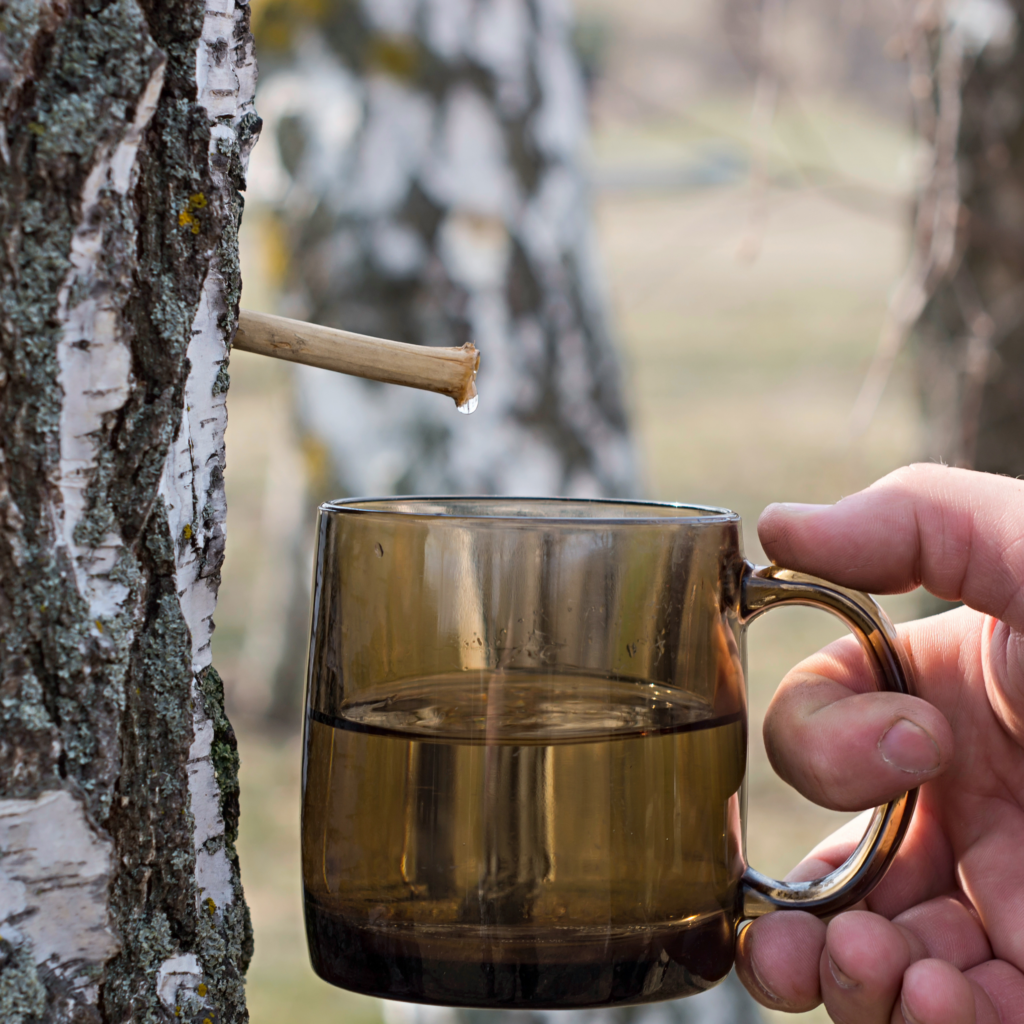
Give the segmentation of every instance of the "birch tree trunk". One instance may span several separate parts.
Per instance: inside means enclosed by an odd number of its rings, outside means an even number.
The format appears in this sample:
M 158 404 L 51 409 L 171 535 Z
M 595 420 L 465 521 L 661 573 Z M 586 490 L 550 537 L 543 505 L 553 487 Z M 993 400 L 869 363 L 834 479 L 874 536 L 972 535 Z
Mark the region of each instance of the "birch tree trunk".
M 224 544 L 223 444 L 228 350 L 239 298 L 237 234 L 246 161 L 259 122 L 252 108 L 255 74 L 247 5 L 238 0 L 10 0 L 0 8 L 0 422 L 0 1022 L 245 1021 L 243 979 L 252 944 L 234 847 L 238 812 L 237 756 L 209 649 Z
M 571 46 L 571 16 L 566 0 L 366 0 L 307 8 L 272 0 L 257 27 L 264 73 L 260 104 L 275 144 L 265 147 L 258 185 L 275 205 L 283 225 L 289 289 L 285 311 L 319 323 L 425 345 L 458 345 L 472 339 L 482 352 L 479 411 L 467 422 L 443 398 L 310 371 L 298 374 L 302 422 L 329 452 L 336 480 L 347 493 L 482 492 L 588 495 L 634 494 L 638 477 L 595 257 L 583 167 L 587 126 L 583 80 Z
M 917 361 L 927 425 L 928 455 L 953 464 L 1015 476 L 1024 475 L 1024 106 L 1024 37 L 1022 0 L 971 0 L 948 12 L 946 23 L 933 27 L 927 46 L 932 54 L 960 46 L 963 56 L 956 125 L 956 165 L 959 208 L 956 250 L 917 323 Z M 918 78 L 918 92 L 925 93 L 926 75 Z

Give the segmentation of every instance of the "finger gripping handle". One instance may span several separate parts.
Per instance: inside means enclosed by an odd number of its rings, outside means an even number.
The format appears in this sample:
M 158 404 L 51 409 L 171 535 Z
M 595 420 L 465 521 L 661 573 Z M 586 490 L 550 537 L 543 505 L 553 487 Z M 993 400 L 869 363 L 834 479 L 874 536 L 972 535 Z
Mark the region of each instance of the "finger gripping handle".
M 754 917 L 780 909 L 800 909 L 826 918 L 862 901 L 880 880 L 896 854 L 910 823 L 918 792 L 914 789 L 874 811 L 865 835 L 846 862 L 823 878 L 807 882 L 785 883 L 770 878 L 749 867 L 743 872 L 743 917 Z M 769 609 L 786 603 L 821 607 L 843 620 L 858 638 L 874 667 L 883 690 L 909 694 L 913 692 L 913 681 L 909 661 L 891 623 L 877 603 L 866 594 L 833 585 L 815 577 L 774 566 L 754 567 L 748 563 L 742 575 L 739 616 L 745 625 Z

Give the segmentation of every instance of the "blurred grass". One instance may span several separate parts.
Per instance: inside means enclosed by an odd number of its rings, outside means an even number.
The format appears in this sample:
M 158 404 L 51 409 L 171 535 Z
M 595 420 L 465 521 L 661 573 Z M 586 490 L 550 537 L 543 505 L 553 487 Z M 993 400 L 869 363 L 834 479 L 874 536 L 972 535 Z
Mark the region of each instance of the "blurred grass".
M 299 826 L 298 797 L 300 782 L 300 741 L 297 734 L 281 742 L 251 731 L 240 736 L 242 759 L 241 782 L 244 806 L 239 846 L 245 890 L 252 912 L 256 938 L 256 953 L 246 981 L 251 1024 L 277 1024 L 292 1021 L 314 1024 L 343 1021 L 347 1024 L 380 1024 L 380 1002 L 338 989 L 319 981 L 310 969 L 302 917 L 298 831 Z
M 759 510 L 773 500 L 832 502 L 913 458 L 919 448 L 917 405 L 906 367 L 900 364 L 866 436 L 850 439 L 847 418 L 874 346 L 887 295 L 904 259 L 905 235 L 901 219 L 849 202 L 849 194 L 796 181 L 801 187 L 773 188 L 764 209 L 753 211 L 747 186 L 730 184 L 697 192 L 615 191 L 597 196 L 598 227 L 650 497 L 732 506 L 744 516 L 747 556 L 763 558 L 754 527 Z M 230 528 L 214 649 L 234 711 L 242 758 L 242 817 L 239 847 L 257 941 L 248 987 L 252 1024 L 302 1019 L 305 1024 L 378 1022 L 379 1003 L 330 988 L 312 976 L 302 928 L 298 859 L 299 748 L 297 736 L 270 737 L 245 716 L 250 672 L 242 655 L 264 558 L 282 540 L 272 532 L 275 501 L 287 499 L 265 481 L 275 445 L 292 444 L 287 368 L 244 353 L 232 355 L 227 476 Z M 772 775 L 758 740 L 761 718 L 777 682 L 790 666 L 843 632 L 828 616 L 797 608 L 778 612 L 755 624 L 750 635 L 751 758 L 749 848 L 751 861 L 768 874 L 782 875 L 813 845 L 846 817 L 810 806 Z M 841 172 L 891 198 L 899 195 L 908 144 L 890 124 L 831 102 L 810 112 L 816 133 L 812 147 L 805 122 L 802 158 L 824 144 Z M 626 127 L 600 132 L 594 147 L 601 165 L 688 160 L 719 129 L 728 137 L 744 131 L 738 103 L 707 109 L 674 135 L 667 127 Z M 243 226 L 244 305 L 264 308 L 270 286 L 261 255 L 257 216 Z M 897 620 L 913 617 L 917 600 L 911 595 L 884 602 Z M 262 594 L 261 616 L 285 613 L 286 592 Z M 759 221 L 753 262 L 738 258 Z M 772 157 L 780 176 L 798 143 Z M 313 508 L 301 509 L 303 529 L 312 530 Z M 787 1020 L 825 1021 L 821 1011 Z

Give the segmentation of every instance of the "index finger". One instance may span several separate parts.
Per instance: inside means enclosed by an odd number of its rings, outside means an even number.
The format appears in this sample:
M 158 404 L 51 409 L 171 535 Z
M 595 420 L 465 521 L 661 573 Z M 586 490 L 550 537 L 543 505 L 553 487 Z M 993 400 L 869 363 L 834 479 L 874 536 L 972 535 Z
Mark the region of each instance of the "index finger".
M 978 611 L 995 616 L 1016 629 L 1024 629 L 1024 481 L 936 465 L 918 464 L 893 472 L 866 489 L 829 506 L 770 504 L 758 521 L 759 536 L 769 557 L 787 568 L 822 576 L 839 584 L 877 593 L 899 593 L 921 585 L 940 598 L 961 601 Z

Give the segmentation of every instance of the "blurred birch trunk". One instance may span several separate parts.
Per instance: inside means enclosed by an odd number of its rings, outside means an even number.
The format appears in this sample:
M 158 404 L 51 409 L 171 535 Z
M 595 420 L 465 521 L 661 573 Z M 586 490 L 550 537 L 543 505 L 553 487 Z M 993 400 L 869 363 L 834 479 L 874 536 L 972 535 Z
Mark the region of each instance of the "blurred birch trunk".
M 924 291 L 925 304 L 916 324 L 917 365 L 926 418 L 928 455 L 952 464 L 1016 476 L 1024 474 L 1024 103 L 1024 35 L 1021 24 L 1022 0 L 966 0 L 958 5 L 931 5 L 931 12 L 919 5 L 911 36 L 911 90 L 914 95 L 918 133 L 934 152 L 940 150 L 944 133 L 952 138 L 946 201 L 929 204 L 926 183 L 924 213 L 933 219 L 928 237 L 948 233 L 947 257 L 939 262 Z
M 277 311 L 314 322 L 425 345 L 459 345 L 471 338 L 482 352 L 479 409 L 466 418 L 446 398 L 303 368 L 296 373 L 296 408 L 315 498 L 396 493 L 636 494 L 639 478 L 622 395 L 621 371 L 609 331 L 593 236 L 584 168 L 588 125 L 583 78 L 571 44 L 572 16 L 565 0 L 349 0 L 310 7 L 287 0 L 269 0 L 254 26 L 261 54 L 260 110 L 267 126 L 251 172 L 252 194 L 274 225 L 268 232 L 285 280 Z M 247 712 L 296 721 L 307 624 L 309 551 L 295 553 L 288 613 L 250 616 L 240 664 L 248 693 L 239 695 Z M 312 533 L 306 524 L 295 544 L 304 549 Z M 256 685 L 277 664 L 277 682 Z
M 282 311 L 324 324 L 425 345 L 458 345 L 472 339 L 482 351 L 479 410 L 470 420 L 459 416 L 448 399 L 310 371 L 297 375 L 301 423 L 327 456 L 336 488 L 350 493 L 447 492 L 624 495 L 635 493 L 638 477 L 595 255 L 584 174 L 587 116 L 582 76 L 571 46 L 571 15 L 565 0 L 350 0 L 311 7 L 271 0 L 257 25 L 264 78 L 259 102 L 272 138 L 256 177 L 260 195 L 274 203 L 283 232 L 287 285 Z
M 212 619 L 224 546 L 224 439 L 228 349 L 239 296 L 237 237 L 245 164 L 259 122 L 252 108 L 255 75 L 247 6 L 240 0 L 116 0 L 78 4 L 48 2 L 4 4 L 0 18 L 0 481 L 0 1016 L 0 1022 L 246 1021 L 243 978 L 252 943 L 234 847 L 238 811 L 237 754 L 210 654 Z

